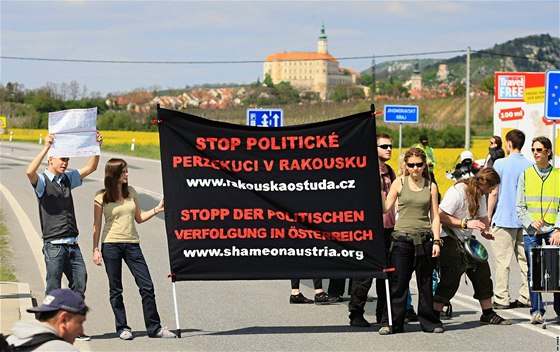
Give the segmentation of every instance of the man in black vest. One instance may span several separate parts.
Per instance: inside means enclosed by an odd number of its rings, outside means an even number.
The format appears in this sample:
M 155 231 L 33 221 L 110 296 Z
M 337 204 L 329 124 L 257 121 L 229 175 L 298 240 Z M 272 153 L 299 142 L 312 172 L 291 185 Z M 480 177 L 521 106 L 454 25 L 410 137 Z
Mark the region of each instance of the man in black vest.
M 44 147 L 29 165 L 26 172 L 38 198 L 42 235 L 44 243 L 43 248 L 47 274 L 46 281 L 46 293 L 61 287 L 62 274 L 66 274 L 69 284 L 69 288 L 78 293 L 83 297 L 86 289 L 87 273 L 84 261 L 77 241 L 78 231 L 71 190 L 76 187 L 81 186 L 83 179 L 96 170 L 99 162 L 100 155 L 92 156 L 85 167 L 78 170 L 66 171 L 69 161 L 68 157 L 48 157 L 48 168 L 40 175 L 37 171 L 54 142 L 54 136 L 49 133 L 46 138 Z M 98 132 L 96 139 L 101 146 L 102 137 Z

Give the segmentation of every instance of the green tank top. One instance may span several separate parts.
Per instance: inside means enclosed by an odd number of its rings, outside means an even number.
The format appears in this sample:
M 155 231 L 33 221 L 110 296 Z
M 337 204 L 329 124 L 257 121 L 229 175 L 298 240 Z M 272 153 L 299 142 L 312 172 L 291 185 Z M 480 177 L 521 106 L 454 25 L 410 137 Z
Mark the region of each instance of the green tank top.
M 429 217 L 431 202 L 431 195 L 430 184 L 428 180 L 424 179 L 424 185 L 421 191 L 412 191 L 409 186 L 409 176 L 404 176 L 402 188 L 398 197 L 398 215 L 395 226 L 395 230 L 407 233 L 419 233 L 429 231 L 431 230 L 431 223 Z

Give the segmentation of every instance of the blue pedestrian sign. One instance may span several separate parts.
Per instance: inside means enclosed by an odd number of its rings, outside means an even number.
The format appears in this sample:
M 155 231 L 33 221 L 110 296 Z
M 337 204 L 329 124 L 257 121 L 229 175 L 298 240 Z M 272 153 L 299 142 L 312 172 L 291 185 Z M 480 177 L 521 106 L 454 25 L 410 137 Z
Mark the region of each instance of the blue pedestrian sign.
M 545 109 L 544 113 L 545 117 L 549 120 L 560 120 L 560 70 L 547 70 L 545 78 Z
M 247 125 L 251 126 L 264 127 L 283 127 L 283 109 L 247 109 Z
M 418 106 L 414 106 L 406 105 L 402 106 L 394 105 L 385 105 L 384 110 L 384 121 L 387 123 L 419 123 L 419 110 Z

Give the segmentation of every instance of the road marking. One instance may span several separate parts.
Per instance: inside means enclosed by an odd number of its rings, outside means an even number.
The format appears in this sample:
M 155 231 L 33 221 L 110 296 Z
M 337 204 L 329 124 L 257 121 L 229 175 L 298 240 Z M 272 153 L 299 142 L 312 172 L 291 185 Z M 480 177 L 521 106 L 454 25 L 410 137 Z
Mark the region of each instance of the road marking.
M 20 206 L 16 199 L 8 189 L 0 182 L 0 191 L 7 200 L 15 214 L 19 222 L 26 239 L 30 247 L 42 278 L 46 278 L 46 270 L 43 259 L 42 248 L 43 245 L 42 238 L 33 226 L 31 221 L 24 210 Z
M 558 337 L 558 331 L 559 325 L 547 325 L 547 329 L 542 329 L 542 325 L 534 325 L 529 323 L 518 323 L 511 326 L 518 326 L 526 329 L 530 329 L 532 332 L 536 332 L 554 338 Z M 452 304 L 455 305 L 456 298 L 460 298 L 459 303 L 460 306 L 471 309 L 477 311 L 481 309 L 479 305 L 468 303 L 465 301 L 475 301 L 472 297 L 457 292 L 453 298 Z M 511 316 L 518 318 L 524 319 L 528 322 L 529 320 L 529 315 L 526 313 L 521 313 L 510 309 L 506 312 L 499 311 L 501 316 L 503 313 L 503 317 L 511 318 Z M 549 328 L 553 328 L 555 331 L 546 330 Z

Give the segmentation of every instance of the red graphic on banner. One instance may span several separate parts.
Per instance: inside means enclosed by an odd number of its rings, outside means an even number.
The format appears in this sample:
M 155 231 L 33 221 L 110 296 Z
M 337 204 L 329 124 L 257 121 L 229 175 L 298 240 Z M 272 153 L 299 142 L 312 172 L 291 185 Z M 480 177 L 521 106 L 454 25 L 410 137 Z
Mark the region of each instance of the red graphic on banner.
M 518 108 L 502 109 L 501 109 L 498 116 L 499 116 L 500 120 L 505 121 L 519 120 L 523 119 L 524 115 L 524 112 L 521 107 L 516 107 Z
M 553 125 L 554 121 L 552 120 L 550 120 L 546 119 L 544 115 L 541 117 L 544 124 L 548 126 L 549 126 Z

